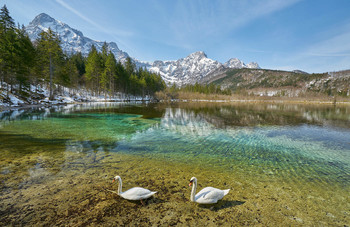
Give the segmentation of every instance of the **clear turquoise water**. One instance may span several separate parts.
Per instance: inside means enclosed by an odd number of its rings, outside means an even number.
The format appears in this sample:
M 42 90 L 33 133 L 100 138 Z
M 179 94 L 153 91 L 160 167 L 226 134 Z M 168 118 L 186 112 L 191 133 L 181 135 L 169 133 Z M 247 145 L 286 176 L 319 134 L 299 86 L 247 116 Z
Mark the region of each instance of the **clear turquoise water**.
M 2 112 L 0 126 L 0 150 L 9 152 L 1 152 L 4 160 L 9 156 L 20 156 L 28 153 L 53 152 L 119 152 L 147 157 L 191 164 L 204 165 L 219 171 L 230 173 L 267 178 L 272 181 L 284 181 L 293 184 L 307 183 L 328 187 L 336 184 L 347 189 L 350 185 L 350 107 L 254 104 L 227 105 L 181 104 L 174 105 L 148 104 L 95 104 L 64 107 L 53 109 L 38 109 Z

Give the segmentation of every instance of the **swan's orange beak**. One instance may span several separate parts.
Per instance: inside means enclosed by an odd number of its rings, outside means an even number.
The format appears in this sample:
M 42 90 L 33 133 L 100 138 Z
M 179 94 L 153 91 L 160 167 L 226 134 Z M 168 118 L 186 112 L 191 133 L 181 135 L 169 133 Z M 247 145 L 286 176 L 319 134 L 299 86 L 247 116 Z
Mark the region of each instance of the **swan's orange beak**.
M 115 179 L 113 179 L 112 182 L 113 184 L 115 181 Z
M 192 186 L 192 182 L 190 182 L 189 185 L 190 188 Z

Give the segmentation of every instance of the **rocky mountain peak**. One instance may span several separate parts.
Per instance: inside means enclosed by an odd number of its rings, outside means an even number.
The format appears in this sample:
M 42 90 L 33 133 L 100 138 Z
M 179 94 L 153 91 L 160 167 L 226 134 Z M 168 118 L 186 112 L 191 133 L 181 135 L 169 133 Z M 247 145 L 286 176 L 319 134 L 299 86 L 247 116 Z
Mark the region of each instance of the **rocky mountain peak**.
M 188 58 L 199 60 L 204 59 L 202 58 L 207 58 L 207 55 L 202 51 L 199 51 L 195 52 L 189 55 Z
M 227 62 L 226 61 L 223 65 L 228 68 L 243 68 L 245 66 L 243 62 L 237 58 L 233 58 L 229 59 Z
M 52 23 L 56 22 L 56 20 L 48 15 L 49 14 L 44 13 L 40 13 L 42 14 L 37 15 L 30 24 L 35 25 L 41 25 L 48 22 Z
M 256 69 L 260 69 L 260 65 L 259 67 L 258 63 L 254 62 L 251 62 L 247 64 L 246 67 L 247 68 Z

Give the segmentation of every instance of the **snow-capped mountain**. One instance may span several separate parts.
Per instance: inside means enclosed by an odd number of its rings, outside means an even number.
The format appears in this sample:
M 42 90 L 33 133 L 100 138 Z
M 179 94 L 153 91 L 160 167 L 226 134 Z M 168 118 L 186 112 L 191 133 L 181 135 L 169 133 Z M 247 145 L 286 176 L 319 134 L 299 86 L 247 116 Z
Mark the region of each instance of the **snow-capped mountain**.
M 246 64 L 244 68 L 259 69 L 261 68 L 259 66 L 258 63 L 254 62 L 251 62 L 247 64 Z
M 223 65 L 228 68 L 244 68 L 245 66 L 245 65 L 242 61 L 237 58 L 231 58 L 231 59 L 224 63 Z
M 172 61 L 163 61 L 159 60 L 152 62 L 144 62 L 132 58 L 137 67 L 143 67 L 155 73 L 159 73 L 167 84 L 177 83 L 177 85 L 192 84 L 203 81 L 203 78 L 210 74 L 212 72 L 227 68 L 260 68 L 258 64 L 253 62 L 246 65 L 240 60 L 236 58 L 233 58 L 223 64 L 207 57 L 203 51 L 199 51 L 189 55 L 187 57 Z M 26 26 L 26 30 L 31 40 L 35 41 L 39 36 L 42 31 L 47 31 L 49 28 L 60 36 L 62 49 L 67 53 L 73 53 L 80 52 L 84 55 L 87 56 L 93 44 L 100 52 L 104 43 L 105 42 L 96 41 L 84 36 L 82 32 L 75 29 L 66 24 L 55 19 L 44 13 L 42 13 L 35 17 L 33 21 Z M 112 42 L 108 42 L 108 47 L 113 53 L 118 61 L 124 62 L 129 55 L 125 52 L 119 49 L 116 43 Z
M 197 52 L 193 53 L 186 57 L 175 61 L 155 61 L 149 69 L 150 71 L 155 72 L 160 74 L 166 83 L 170 84 L 175 83 L 178 85 L 189 84 L 193 84 L 197 82 L 203 81 L 203 78 L 212 72 L 215 71 L 226 68 L 260 68 L 258 64 L 253 62 L 246 65 L 240 60 L 236 58 L 233 58 L 223 64 L 217 61 L 208 58 L 206 54 L 202 50 Z
M 43 31 L 47 31 L 50 27 L 51 30 L 59 35 L 61 42 L 62 49 L 67 53 L 73 53 L 80 52 L 84 55 L 87 56 L 93 44 L 101 52 L 104 42 L 99 41 L 95 41 L 91 39 L 84 36 L 82 32 L 72 28 L 68 25 L 55 19 L 44 13 L 42 13 L 34 18 L 35 19 L 26 26 L 26 30 L 31 40 L 34 41 L 39 37 L 39 34 Z M 114 54 L 117 60 L 124 62 L 129 55 L 118 48 L 117 44 L 113 42 L 109 42 L 108 45 L 109 50 Z
M 175 61 L 155 61 L 149 69 L 150 71 L 158 73 L 162 76 L 166 83 L 175 83 L 178 85 L 188 84 L 192 84 L 199 81 L 199 80 L 210 72 L 222 66 L 222 64 L 218 62 L 208 58 L 204 52 L 200 51 L 193 53 L 186 57 Z
M 223 65 L 227 68 L 240 68 L 238 69 L 245 68 L 260 68 L 258 64 L 255 62 L 251 62 L 247 64 L 243 63 L 242 61 L 237 58 L 231 58 L 231 59 L 224 63 Z

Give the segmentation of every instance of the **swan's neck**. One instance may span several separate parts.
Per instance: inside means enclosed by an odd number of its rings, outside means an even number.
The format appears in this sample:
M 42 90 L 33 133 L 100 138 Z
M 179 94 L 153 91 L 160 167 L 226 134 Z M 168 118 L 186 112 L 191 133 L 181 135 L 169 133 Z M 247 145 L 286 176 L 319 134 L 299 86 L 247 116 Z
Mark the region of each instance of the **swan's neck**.
M 191 194 L 191 199 L 190 197 L 191 201 L 195 202 L 193 201 L 195 201 L 195 196 L 197 185 L 197 180 L 195 179 L 194 178 L 193 183 Z
M 119 182 L 118 191 L 118 195 L 122 194 L 122 181 L 120 177 L 118 181 Z

